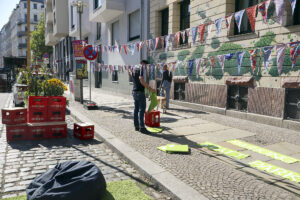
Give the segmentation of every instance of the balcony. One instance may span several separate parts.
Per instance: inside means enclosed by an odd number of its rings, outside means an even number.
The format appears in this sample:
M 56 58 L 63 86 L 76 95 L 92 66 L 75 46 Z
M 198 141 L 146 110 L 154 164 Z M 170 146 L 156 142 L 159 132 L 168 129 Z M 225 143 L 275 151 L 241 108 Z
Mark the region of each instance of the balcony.
M 55 37 L 54 37 L 53 33 L 47 33 L 45 37 L 45 45 L 48 46 L 55 46 L 59 41 L 59 39 Z
M 17 34 L 18 37 L 26 36 L 27 35 L 27 31 L 18 31 Z
M 102 5 L 97 8 L 91 11 L 90 12 L 89 17 L 90 21 L 95 22 L 100 22 L 105 23 L 112 20 L 113 19 L 124 13 L 125 7 L 125 1 L 123 0 L 102 0 Z M 94 7 L 95 6 L 90 6 L 90 9 L 93 9 Z
M 18 46 L 19 49 L 27 48 L 27 43 L 19 43 Z

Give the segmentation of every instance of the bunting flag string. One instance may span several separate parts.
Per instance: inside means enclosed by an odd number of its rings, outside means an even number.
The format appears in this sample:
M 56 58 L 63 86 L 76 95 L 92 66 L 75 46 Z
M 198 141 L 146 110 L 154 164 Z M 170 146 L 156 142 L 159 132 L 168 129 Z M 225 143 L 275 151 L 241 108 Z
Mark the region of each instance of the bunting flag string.
M 197 27 L 193 27 L 192 30 L 192 38 L 193 44 L 194 46 L 196 41 L 197 35 Z
M 233 15 L 233 14 L 230 15 L 225 17 L 227 31 L 229 31 L 232 19 Z
M 161 37 L 156 37 L 155 44 L 155 49 L 156 51 L 160 38 Z
M 236 56 L 237 55 L 238 70 L 238 75 L 240 75 L 241 67 L 243 59 L 243 57 L 245 53 L 245 51 L 240 51 L 242 52 L 237 52 Z
M 195 60 L 196 64 L 196 78 L 198 79 L 199 78 L 199 74 L 201 63 L 201 58 L 199 58 Z
M 262 15 L 264 23 L 267 23 L 267 14 L 268 8 L 270 4 L 270 0 L 266 0 L 268 1 L 265 1 L 260 4 L 259 4 L 258 8 Z
M 265 72 L 269 71 L 268 70 L 268 67 L 270 62 L 271 56 L 272 51 L 274 47 L 272 46 L 268 46 L 270 47 L 264 47 L 263 50 L 264 62 Z
M 220 35 L 222 26 L 222 22 L 223 18 L 220 18 L 216 20 L 215 23 L 217 29 L 217 33 L 219 37 Z
M 283 22 L 283 17 L 285 5 L 285 0 L 273 0 L 275 4 L 276 10 L 278 24 L 279 22 L 282 26 Z
M 224 67 L 225 59 L 225 55 L 218 55 L 217 58 L 218 56 L 218 60 L 221 66 L 222 72 L 224 75 Z
M 298 41 L 296 42 L 294 42 L 290 43 L 290 56 L 292 63 L 292 68 L 294 68 L 297 61 L 297 59 L 300 53 L 300 42 Z
M 257 5 L 250 7 L 246 9 L 246 10 L 248 17 L 249 23 L 250 21 L 251 29 L 254 33 L 255 32 L 255 28 L 256 16 Z
M 245 9 L 238 12 L 235 13 L 235 21 L 238 27 L 238 31 L 240 34 L 240 29 L 242 20 L 245 10 Z
M 277 64 L 278 74 L 280 75 L 282 70 L 282 66 L 284 61 L 285 53 L 287 45 L 285 44 L 278 44 L 277 46 L 276 44 L 277 60 Z
M 257 54 L 259 49 L 254 49 L 256 50 L 251 50 L 249 51 L 251 64 L 252 70 L 254 72 L 256 68 L 257 59 L 255 58 L 257 58 Z
M 200 43 L 202 43 L 204 38 L 205 28 L 205 24 L 200 25 L 198 26 L 198 30 L 200 35 Z
M 189 60 L 189 76 L 192 76 L 194 64 L 194 60 L 192 59 L 193 60 Z
M 178 47 L 180 39 L 180 32 L 177 32 L 175 35 L 175 39 L 177 46 Z

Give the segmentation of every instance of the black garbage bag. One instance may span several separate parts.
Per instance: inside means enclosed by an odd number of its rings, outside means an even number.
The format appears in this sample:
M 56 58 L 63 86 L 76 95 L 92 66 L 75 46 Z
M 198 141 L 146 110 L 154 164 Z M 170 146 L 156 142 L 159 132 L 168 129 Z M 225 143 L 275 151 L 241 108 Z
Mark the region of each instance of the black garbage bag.
M 63 163 L 57 164 L 54 168 L 35 178 L 30 184 L 27 189 L 27 199 L 30 200 L 101 200 L 101 196 L 102 196 L 106 189 L 106 182 L 101 172 L 97 166 L 90 162 L 82 161 L 69 161 Z

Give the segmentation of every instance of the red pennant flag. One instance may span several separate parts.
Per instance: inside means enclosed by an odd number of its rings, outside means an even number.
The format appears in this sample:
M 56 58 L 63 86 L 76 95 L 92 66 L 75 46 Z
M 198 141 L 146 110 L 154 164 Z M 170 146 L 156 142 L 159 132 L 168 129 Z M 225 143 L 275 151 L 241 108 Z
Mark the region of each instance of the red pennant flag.
M 198 31 L 200 35 L 200 43 L 204 42 L 203 41 L 205 30 L 205 24 L 200 25 L 198 27 Z
M 175 38 L 177 46 L 178 46 L 180 38 L 180 36 L 181 32 L 177 32 L 175 35 Z
M 140 52 L 140 43 L 138 42 L 137 41 L 136 46 L 138 51 Z
M 213 55 L 211 58 L 211 67 L 213 68 L 215 64 L 215 57 Z
M 257 5 L 250 7 L 246 9 L 247 15 L 248 13 L 248 17 L 251 27 L 252 31 L 254 32 L 255 30 L 256 14 Z
M 164 37 L 159 38 L 161 39 L 161 47 L 164 48 L 165 44 L 164 45 L 165 41 Z
M 128 54 L 127 49 L 127 45 L 125 43 L 123 46 L 126 56 Z
M 159 41 L 160 37 L 156 37 L 155 50 L 157 48 Z

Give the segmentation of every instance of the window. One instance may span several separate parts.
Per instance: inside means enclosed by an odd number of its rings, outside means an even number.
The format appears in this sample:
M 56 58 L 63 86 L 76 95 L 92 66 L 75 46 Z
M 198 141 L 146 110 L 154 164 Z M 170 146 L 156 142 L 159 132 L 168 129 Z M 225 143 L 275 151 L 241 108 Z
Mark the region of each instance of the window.
M 94 9 L 96 9 L 100 7 L 101 7 L 102 3 L 102 0 L 94 0 Z
M 168 35 L 168 31 L 169 17 L 169 10 L 168 8 L 161 11 L 161 19 L 162 17 L 161 26 L 161 36 L 163 36 Z
M 288 119 L 300 121 L 300 89 L 295 89 L 287 88 L 286 91 L 286 99 L 285 114 L 285 118 Z
M 227 107 L 228 109 L 232 109 L 242 111 L 247 111 L 248 97 L 248 87 L 234 86 L 228 86 L 228 92 Z
M 37 4 L 33 4 L 34 9 L 37 9 Z
M 24 3 L 24 8 L 27 8 L 27 3 Z
M 294 11 L 293 24 L 294 25 L 300 25 L 300 2 L 298 1 L 296 1 L 296 6 Z
M 112 45 L 116 45 L 119 41 L 119 23 L 118 21 L 112 24 L 112 38 L 111 43 Z
M 27 14 L 24 15 L 25 20 L 24 20 L 27 24 Z
M 71 19 L 71 30 L 75 28 L 74 19 L 74 7 L 72 6 L 70 7 Z
M 34 26 L 34 30 L 36 31 L 37 30 L 37 26 Z
M 27 26 L 25 26 L 25 31 L 27 31 Z
M 38 20 L 38 19 L 37 15 L 34 15 L 34 21 L 37 22 Z
M 130 41 L 140 38 L 140 11 L 138 10 L 134 12 L 130 14 L 129 15 L 129 41 Z
M 184 101 L 185 99 L 185 83 L 177 82 L 175 82 L 174 85 L 174 100 Z
M 45 8 L 44 7 L 44 5 L 41 5 L 41 9 Z
M 186 29 L 190 28 L 190 0 L 184 0 L 184 1 L 180 3 L 180 30 L 182 31 Z M 181 35 L 180 36 L 180 44 L 187 44 L 188 40 L 188 36 L 185 32 L 185 43 L 183 43 L 183 39 Z
M 252 32 L 250 23 L 246 11 L 245 11 L 243 16 L 240 29 L 240 34 L 238 31 L 238 27 L 235 22 L 234 24 L 234 35 L 236 35 L 250 33 Z M 237 12 L 247 8 L 255 5 L 258 4 L 258 0 L 236 0 L 235 5 L 235 12 Z
M 118 67 L 114 66 L 114 69 L 112 75 L 112 81 L 114 82 L 118 82 L 118 70 L 116 68 Z
M 97 23 L 96 26 L 97 26 L 96 39 L 96 40 L 100 40 L 101 38 L 101 23 Z

